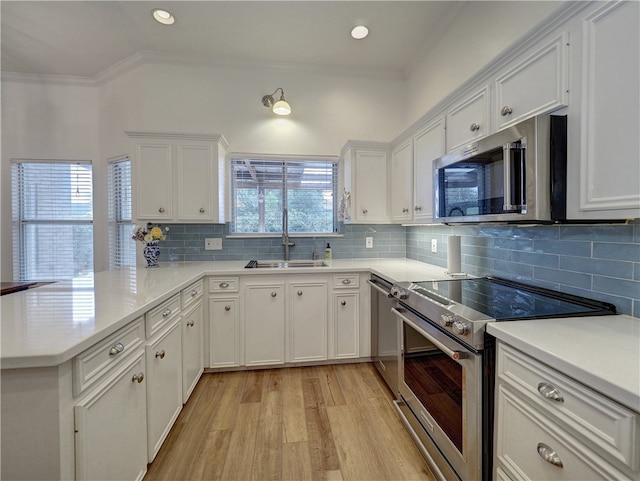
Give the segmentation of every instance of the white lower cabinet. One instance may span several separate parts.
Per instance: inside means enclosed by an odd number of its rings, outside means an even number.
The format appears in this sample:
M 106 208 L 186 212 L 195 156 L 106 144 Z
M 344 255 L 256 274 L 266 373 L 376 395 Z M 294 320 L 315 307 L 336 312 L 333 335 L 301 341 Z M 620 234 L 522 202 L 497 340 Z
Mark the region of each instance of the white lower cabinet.
M 494 474 L 495 479 L 524 480 L 570 480 L 581 481 L 611 479 L 620 480 L 640 479 L 640 414 L 629 409 L 579 383 L 559 372 L 500 342 L 497 348 Z
M 325 279 L 316 281 L 310 281 L 290 282 L 288 288 L 289 314 L 288 332 L 289 340 L 287 361 L 310 361 L 327 359 L 328 297 L 328 283 Z
M 360 356 L 359 345 L 359 291 L 346 291 L 333 294 L 333 341 L 334 351 L 332 357 L 336 359 L 347 358 L 354 358 Z
M 255 366 L 281 364 L 285 362 L 285 288 L 284 279 L 280 281 L 254 279 L 241 282 L 244 324 L 244 366 Z
M 76 403 L 74 408 L 75 428 L 75 454 L 76 480 L 141 480 L 146 472 L 147 462 L 147 432 L 145 359 L 143 350 L 139 349 L 137 353 L 130 356 L 129 360 L 103 382 L 90 391 Z
M 209 343 L 210 353 L 209 366 L 214 368 L 227 367 L 234 367 L 240 365 L 240 337 L 239 312 L 238 295 L 230 297 L 210 297 L 209 302 Z
M 203 306 L 201 301 L 191 309 L 183 315 L 181 323 L 182 329 L 182 383 L 183 403 L 186 403 L 201 376 L 204 367 L 203 346 L 204 325 Z
M 148 379 L 147 386 L 147 437 L 148 461 L 152 462 L 182 408 L 183 403 L 182 382 L 182 350 L 180 322 L 179 318 L 171 322 L 167 328 L 151 340 L 145 350 Z

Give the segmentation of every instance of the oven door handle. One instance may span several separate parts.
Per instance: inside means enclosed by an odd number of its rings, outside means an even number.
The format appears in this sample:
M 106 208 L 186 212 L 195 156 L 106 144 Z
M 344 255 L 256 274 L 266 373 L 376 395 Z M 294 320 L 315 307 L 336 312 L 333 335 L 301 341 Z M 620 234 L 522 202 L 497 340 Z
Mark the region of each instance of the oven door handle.
M 395 297 L 388 291 L 384 289 L 371 280 L 367 280 L 367 283 L 370 284 L 370 285 L 381 293 L 390 298 L 391 298 Z
M 400 309 L 392 308 L 391 311 L 393 312 L 404 321 L 411 325 L 411 327 L 419 331 L 421 335 L 422 335 L 435 345 L 439 349 L 452 359 L 452 360 L 457 361 L 463 359 L 467 357 L 466 353 L 458 351 L 454 351 L 443 344 L 434 337 L 413 323 L 410 319 L 403 315 L 403 311 Z

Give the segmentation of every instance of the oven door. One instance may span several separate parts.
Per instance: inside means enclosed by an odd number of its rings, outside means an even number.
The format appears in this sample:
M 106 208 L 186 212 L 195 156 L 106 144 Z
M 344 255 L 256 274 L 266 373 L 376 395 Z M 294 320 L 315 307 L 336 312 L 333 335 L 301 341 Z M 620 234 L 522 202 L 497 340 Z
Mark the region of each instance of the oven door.
M 450 466 L 462 481 L 481 479 L 482 391 L 482 355 L 467 348 L 453 339 L 426 320 L 406 309 L 400 308 L 393 310 L 402 322 L 401 337 L 402 348 L 399 389 L 400 395 L 421 427 L 416 434 L 428 452 L 442 454 Z M 437 449 L 429 448 L 429 444 L 435 445 Z

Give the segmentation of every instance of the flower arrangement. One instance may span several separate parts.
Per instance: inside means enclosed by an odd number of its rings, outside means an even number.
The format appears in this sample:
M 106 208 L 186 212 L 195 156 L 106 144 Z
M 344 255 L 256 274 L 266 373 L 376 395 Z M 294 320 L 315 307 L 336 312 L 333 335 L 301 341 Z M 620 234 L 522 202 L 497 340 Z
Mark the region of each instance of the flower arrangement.
M 147 244 L 152 242 L 166 239 L 165 231 L 166 232 L 170 231 L 168 227 L 165 227 L 164 230 L 158 225 L 154 226 L 148 223 L 146 227 L 136 226 L 134 228 L 132 239 L 136 241 L 147 243 Z

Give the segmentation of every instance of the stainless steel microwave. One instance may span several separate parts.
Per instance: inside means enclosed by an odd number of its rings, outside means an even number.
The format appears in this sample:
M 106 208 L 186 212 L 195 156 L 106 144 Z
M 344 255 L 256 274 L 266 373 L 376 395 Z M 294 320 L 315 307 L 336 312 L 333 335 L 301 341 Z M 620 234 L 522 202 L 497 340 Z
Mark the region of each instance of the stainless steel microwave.
M 519 222 L 548 223 L 566 220 L 567 121 L 566 116 L 546 116 L 533 117 L 496 133 L 467 146 L 463 150 L 446 155 L 433 162 L 434 210 L 434 221 L 440 223 Z

